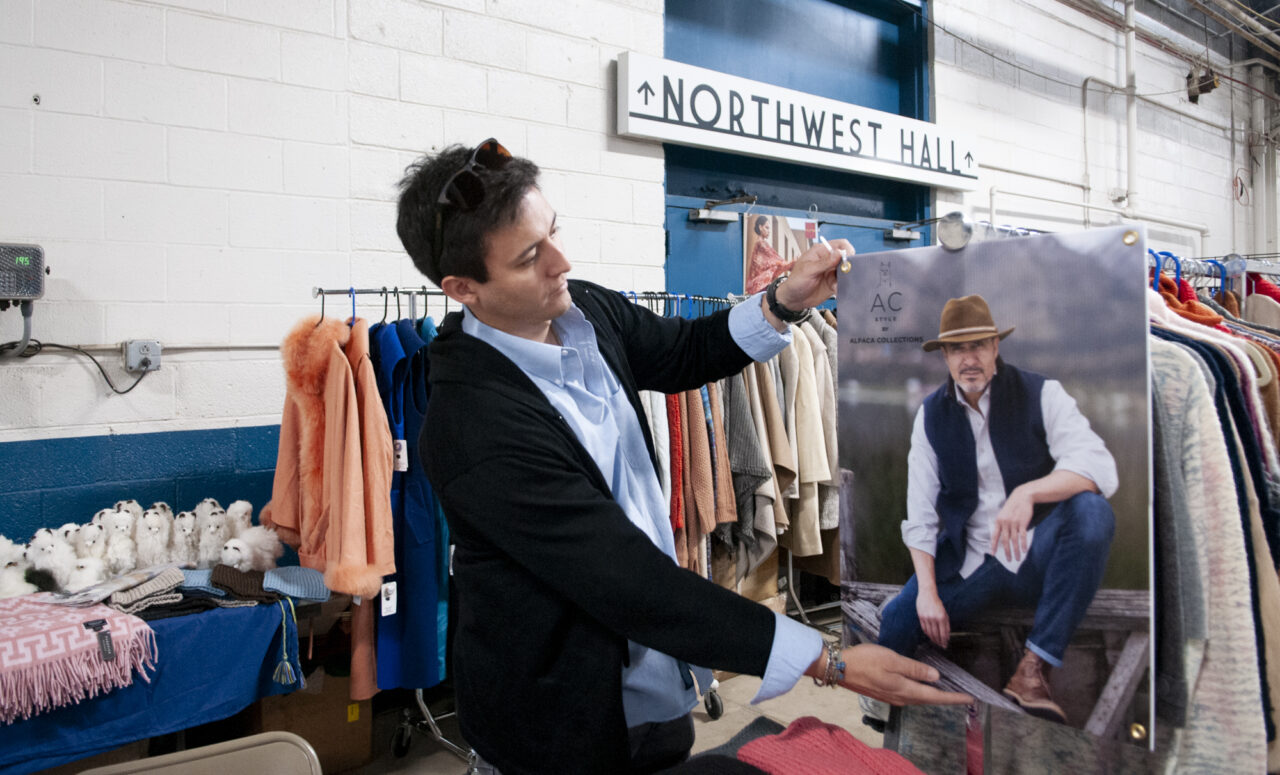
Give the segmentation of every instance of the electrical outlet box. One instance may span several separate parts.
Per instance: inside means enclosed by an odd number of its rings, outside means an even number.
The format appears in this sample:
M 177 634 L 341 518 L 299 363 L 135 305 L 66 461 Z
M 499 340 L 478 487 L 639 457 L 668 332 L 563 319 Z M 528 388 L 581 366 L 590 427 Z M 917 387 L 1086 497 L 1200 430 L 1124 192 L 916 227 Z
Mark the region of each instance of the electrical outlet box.
M 123 353 L 126 371 L 132 373 L 159 370 L 161 363 L 161 343 L 156 340 L 128 340 L 122 344 Z

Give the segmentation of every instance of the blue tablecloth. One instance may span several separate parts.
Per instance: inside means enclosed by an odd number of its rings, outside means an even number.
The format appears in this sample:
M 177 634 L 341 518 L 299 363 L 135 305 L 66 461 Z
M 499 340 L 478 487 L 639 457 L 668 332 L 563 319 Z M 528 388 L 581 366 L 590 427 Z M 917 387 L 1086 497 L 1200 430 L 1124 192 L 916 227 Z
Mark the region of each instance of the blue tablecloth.
M 291 613 L 287 618 L 287 633 L 282 630 L 282 610 L 280 604 L 263 604 L 253 607 L 216 609 L 195 614 L 153 621 L 158 653 L 157 667 L 148 683 L 135 673 L 133 685 L 75 705 L 64 707 L 0 728 L 0 773 L 27 773 L 69 762 L 132 742 L 229 717 L 263 696 L 286 693 L 301 687 L 299 683 L 283 686 L 272 679 L 282 656 L 282 637 L 287 638 L 288 657 L 296 677 L 300 680 L 297 628 Z

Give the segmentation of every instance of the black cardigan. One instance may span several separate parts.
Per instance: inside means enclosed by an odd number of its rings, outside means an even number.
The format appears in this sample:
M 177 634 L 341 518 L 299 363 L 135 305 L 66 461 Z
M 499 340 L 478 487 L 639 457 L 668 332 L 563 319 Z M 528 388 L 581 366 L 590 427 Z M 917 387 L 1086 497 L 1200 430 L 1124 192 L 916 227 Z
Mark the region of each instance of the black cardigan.
M 507 775 L 527 773 L 624 773 L 628 769 L 629 753 L 621 693 L 621 674 L 629 639 L 695 665 L 762 676 L 772 645 L 775 618 L 769 610 L 680 568 L 634 526 L 612 497 L 607 482 L 566 422 L 522 371 L 493 347 L 461 331 L 461 313 L 447 316 L 430 350 L 430 403 L 419 444 L 428 475 L 446 514 L 456 546 L 453 564 L 458 601 L 453 667 L 461 733 L 479 754 Z M 571 280 L 570 295 L 594 327 L 601 351 L 639 413 L 638 389 L 678 392 L 736 373 L 751 361 L 729 336 L 727 310 L 695 321 L 660 317 L 601 286 Z M 644 421 L 640 423 L 652 456 L 653 444 Z

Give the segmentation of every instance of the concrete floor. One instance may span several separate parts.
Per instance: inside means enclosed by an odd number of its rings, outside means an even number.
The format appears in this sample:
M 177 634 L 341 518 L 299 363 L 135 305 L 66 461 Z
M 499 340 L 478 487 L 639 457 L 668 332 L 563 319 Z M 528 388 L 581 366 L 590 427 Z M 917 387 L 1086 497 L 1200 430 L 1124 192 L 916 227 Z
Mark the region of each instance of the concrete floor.
M 881 747 L 883 736 L 863 724 L 857 695 L 846 690 L 816 687 L 809 678 L 802 678 L 792 690 L 783 696 L 755 705 L 749 704 L 762 682 L 753 676 L 734 676 L 720 680 L 718 692 L 724 704 L 724 713 L 718 720 L 711 720 L 701 704 L 694 710 L 696 732 L 695 753 L 722 745 L 759 716 L 766 716 L 784 726 L 803 716 L 815 716 L 825 722 L 842 726 L 857 738 L 873 747 Z M 358 775 L 411 774 L 420 775 L 463 775 L 467 768 L 463 761 L 440 746 L 425 733 L 414 732 L 408 754 L 398 759 L 390 752 L 390 742 L 400 718 L 399 714 L 387 712 L 374 719 L 374 751 L 377 758 L 372 763 L 352 772 Z M 445 735 L 458 742 L 456 727 L 447 720 L 440 724 Z

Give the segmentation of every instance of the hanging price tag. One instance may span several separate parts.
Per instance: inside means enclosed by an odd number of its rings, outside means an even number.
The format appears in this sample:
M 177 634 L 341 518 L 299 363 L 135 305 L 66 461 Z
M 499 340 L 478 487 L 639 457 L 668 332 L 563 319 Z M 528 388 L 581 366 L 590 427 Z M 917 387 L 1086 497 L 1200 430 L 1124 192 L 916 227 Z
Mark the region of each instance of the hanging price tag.
M 397 583 L 395 581 L 383 583 L 381 593 L 381 615 L 385 617 L 390 616 L 395 614 L 397 609 Z
M 409 460 L 407 442 L 403 439 L 396 439 L 393 441 L 394 451 L 394 470 L 404 472 L 409 470 Z

